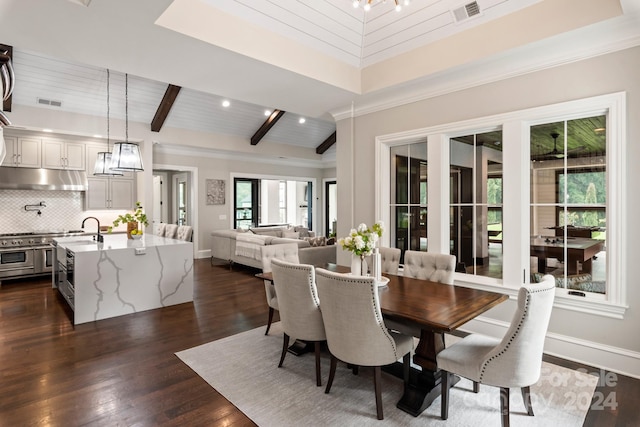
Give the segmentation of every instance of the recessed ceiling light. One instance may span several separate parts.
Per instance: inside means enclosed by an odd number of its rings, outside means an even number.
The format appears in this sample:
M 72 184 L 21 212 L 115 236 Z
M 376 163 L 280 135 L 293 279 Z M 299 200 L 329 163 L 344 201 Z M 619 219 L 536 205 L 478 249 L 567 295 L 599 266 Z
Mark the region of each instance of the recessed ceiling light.
M 299 123 L 302 124 L 306 122 L 306 119 L 303 117 L 302 117 L 299 119 Z
M 226 100 L 223 100 L 222 104 L 223 108 L 224 106 L 225 108 L 230 106 L 230 101 Z
M 103 136 L 99 134 L 94 134 L 93 137 L 96 138 L 100 138 Z
M 267 109 L 266 111 L 265 109 L 264 115 L 266 116 L 270 116 L 272 113 L 272 111 Z
M 52 132 L 52 130 L 50 129 L 45 128 L 44 130 L 43 128 L 43 132 Z

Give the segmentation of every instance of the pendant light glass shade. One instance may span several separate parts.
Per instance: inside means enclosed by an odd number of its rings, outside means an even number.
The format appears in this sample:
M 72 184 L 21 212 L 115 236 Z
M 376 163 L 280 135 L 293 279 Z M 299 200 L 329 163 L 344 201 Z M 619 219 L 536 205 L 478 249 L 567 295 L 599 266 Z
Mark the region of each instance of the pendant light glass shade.
M 124 142 L 118 142 L 114 143 L 114 147 L 112 152 L 110 169 L 118 171 L 125 171 L 138 172 L 144 170 L 138 144 L 134 143 L 128 141 L 128 74 L 125 74 L 125 128 L 126 130 Z
M 123 172 L 115 171 L 110 169 L 111 159 L 111 153 L 107 151 L 107 152 L 98 152 L 96 161 L 93 176 L 123 176 Z M 109 95 L 110 91 L 110 73 L 107 68 L 107 150 L 109 150 L 110 146 L 110 99 Z
M 144 170 L 138 144 L 129 142 L 115 142 L 111 158 L 111 169 L 118 171 L 131 171 L 135 172 Z

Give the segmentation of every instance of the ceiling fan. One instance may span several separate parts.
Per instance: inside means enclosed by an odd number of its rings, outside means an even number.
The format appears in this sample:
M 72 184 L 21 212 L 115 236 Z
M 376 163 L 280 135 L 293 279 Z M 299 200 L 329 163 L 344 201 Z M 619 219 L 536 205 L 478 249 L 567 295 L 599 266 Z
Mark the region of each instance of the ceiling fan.
M 558 159 L 562 159 L 566 156 L 570 157 L 572 154 L 577 153 L 585 149 L 585 146 L 580 146 L 566 151 L 559 151 L 557 148 L 557 139 L 560 135 L 556 132 L 552 132 L 550 135 L 554 141 L 554 147 L 552 151 L 546 153 L 534 155 L 531 156 L 531 160 L 536 161 L 553 160 Z

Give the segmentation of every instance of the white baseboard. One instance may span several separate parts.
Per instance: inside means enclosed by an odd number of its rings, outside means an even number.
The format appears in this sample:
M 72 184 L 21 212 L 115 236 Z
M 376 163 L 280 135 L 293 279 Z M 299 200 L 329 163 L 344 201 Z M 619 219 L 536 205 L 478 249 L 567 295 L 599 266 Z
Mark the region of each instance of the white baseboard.
M 197 259 L 206 258 L 210 258 L 211 256 L 211 250 L 209 249 L 205 249 L 207 250 L 201 250 L 196 252 L 195 254 L 195 258 Z
M 548 332 L 545 341 L 545 353 L 554 356 L 635 378 L 640 379 L 640 353 L 621 348 L 554 333 Z M 508 328 L 508 323 L 480 316 L 465 324 L 461 330 L 465 332 L 476 333 L 497 337 L 502 337 Z

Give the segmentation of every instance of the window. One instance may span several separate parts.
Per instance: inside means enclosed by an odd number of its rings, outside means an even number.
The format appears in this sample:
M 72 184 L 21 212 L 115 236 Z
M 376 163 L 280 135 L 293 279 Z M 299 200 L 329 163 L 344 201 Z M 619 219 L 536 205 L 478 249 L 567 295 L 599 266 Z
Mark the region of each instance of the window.
M 621 318 L 626 310 L 626 282 L 620 260 L 625 244 L 624 192 L 625 188 L 625 93 L 617 93 L 585 99 L 377 137 L 376 154 L 381 175 L 376 200 L 377 218 L 394 225 L 388 245 L 407 249 L 418 244 L 410 238 L 425 231 L 425 227 L 414 231 L 412 223 L 426 224 L 426 234 L 418 235 L 431 252 L 456 253 L 459 262 L 456 283 L 472 287 L 498 288 L 513 294 L 521 284 L 538 280 L 544 272 L 556 276 L 556 305 L 580 311 Z M 416 172 L 415 160 L 424 162 L 425 200 L 412 199 L 412 194 L 421 194 L 421 173 Z M 416 208 L 424 211 L 426 218 L 413 213 Z M 426 180 L 427 156 L 430 176 Z
M 391 157 L 391 166 L 393 181 L 391 188 L 391 201 L 389 205 L 392 228 L 391 229 L 393 246 L 402 249 L 401 262 L 403 262 L 405 250 L 414 250 L 427 251 L 427 174 L 426 143 L 418 143 L 393 147 Z
M 578 295 L 589 293 L 606 294 L 607 269 L 606 256 L 607 179 L 606 166 L 607 147 L 606 134 L 606 115 L 595 116 L 530 126 L 531 154 L 531 255 L 532 259 L 531 280 L 535 282 L 544 274 L 552 274 L 556 279 L 557 286 Z
M 247 228 L 261 226 L 288 224 L 308 227 L 311 231 L 314 227 L 313 218 L 313 186 L 314 178 L 277 177 L 273 176 L 262 176 L 247 174 L 231 174 L 234 183 L 233 206 L 232 216 L 236 228 Z
M 450 253 L 456 256 L 458 264 L 457 271 L 475 275 L 502 278 L 502 246 L 499 238 L 502 234 L 502 177 L 502 131 L 494 131 L 451 138 L 449 142 L 450 157 Z

